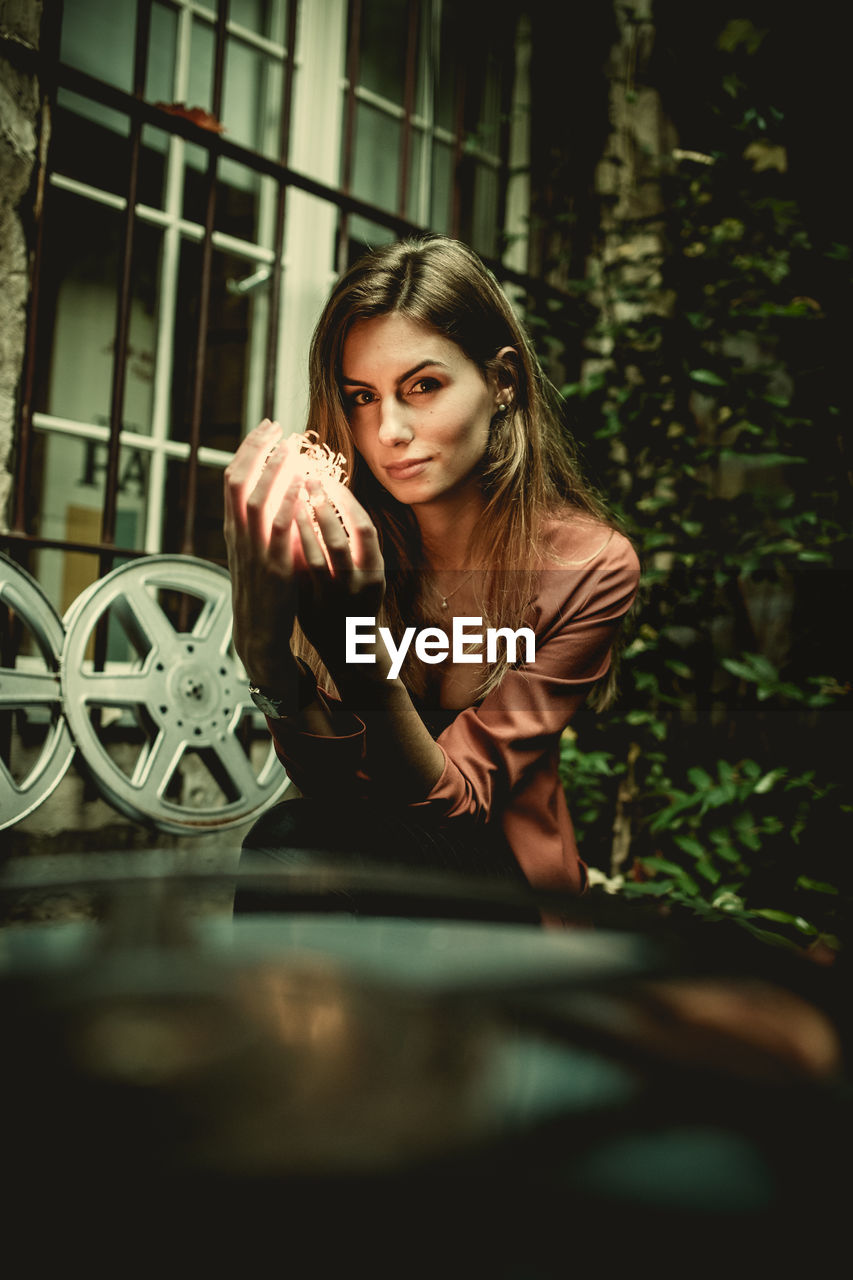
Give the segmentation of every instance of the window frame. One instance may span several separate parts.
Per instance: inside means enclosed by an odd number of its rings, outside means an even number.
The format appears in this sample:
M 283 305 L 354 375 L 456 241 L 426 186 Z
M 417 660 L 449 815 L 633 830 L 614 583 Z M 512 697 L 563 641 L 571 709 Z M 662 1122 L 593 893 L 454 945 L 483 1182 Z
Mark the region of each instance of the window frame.
M 278 153 L 275 157 L 243 145 L 144 99 L 153 0 L 137 0 L 132 92 L 127 92 L 59 59 L 62 0 L 46 0 L 40 73 L 46 98 L 54 108 L 60 89 L 79 94 L 104 107 L 119 111 L 129 122 L 129 161 L 125 195 L 106 192 L 52 170 L 50 148 L 41 157 L 32 286 L 17 442 L 11 527 L 0 538 L 7 550 L 24 561 L 41 548 L 95 554 L 101 577 L 117 560 L 171 549 L 194 555 L 200 466 L 224 467 L 232 454 L 200 443 L 202 381 L 206 356 L 211 256 L 216 249 L 235 251 L 259 272 L 269 271 L 269 315 L 262 361 L 265 372 L 259 416 L 270 416 L 298 384 L 298 361 L 305 359 L 284 336 L 297 327 L 292 305 L 299 288 L 285 289 L 285 276 L 312 273 L 317 302 L 345 264 L 349 218 L 358 217 L 382 227 L 395 238 L 430 231 L 430 224 L 401 217 L 407 192 L 413 129 L 437 130 L 437 126 L 415 112 L 416 32 L 421 6 L 411 5 L 404 105 L 404 125 L 397 210 L 390 212 L 353 195 L 350 186 L 356 102 L 379 97 L 358 86 L 358 21 L 362 0 L 328 0 L 343 24 L 342 76 L 328 75 L 329 30 L 316 3 L 289 0 L 285 44 L 280 45 L 227 19 L 228 0 L 219 0 L 215 8 L 195 0 L 163 0 L 185 25 L 198 17 L 215 25 L 212 115 L 219 119 L 223 95 L 227 37 L 235 38 L 282 58 L 283 82 Z M 39 309 L 45 218 L 53 190 L 64 190 L 116 209 L 124 216 L 108 426 L 81 422 L 33 409 L 37 351 L 42 325 Z M 28 504 L 36 434 L 44 432 L 95 440 L 108 447 L 100 537 L 92 543 L 49 537 L 35 531 Z M 163 272 L 171 272 L 163 309 L 166 320 L 157 324 L 155 366 L 157 382 L 150 435 L 124 429 L 122 423 L 129 334 L 131 277 L 137 221 L 163 229 Z M 193 402 L 188 440 L 170 438 L 168 400 L 176 307 L 174 258 L 185 238 L 202 245 L 199 318 L 192 378 Z M 215 188 L 218 166 L 228 160 L 275 182 L 272 247 L 237 239 L 215 228 Z M 338 95 L 338 132 L 329 147 L 343 157 L 339 178 L 327 159 L 324 176 L 311 175 L 300 152 L 300 114 L 306 115 L 299 84 L 325 56 L 330 94 Z M 145 531 L 141 547 L 122 546 L 116 540 L 120 450 L 127 447 L 141 450 L 149 456 Z M 205 220 L 203 226 L 183 216 L 180 182 L 169 178 L 173 154 L 190 143 L 207 152 Z M 137 198 L 143 131 L 150 126 L 169 136 L 164 208 L 141 204 Z M 181 547 L 163 548 L 160 541 L 167 464 L 174 458 L 187 463 L 186 500 Z M 327 271 L 302 261 L 306 219 L 319 200 L 328 216 L 326 232 L 337 243 Z M 538 287 L 522 269 L 518 242 L 504 260 L 487 258 L 487 265 L 522 298 Z M 491 157 L 509 172 L 509 147 L 502 157 Z M 463 139 L 448 132 L 458 149 Z

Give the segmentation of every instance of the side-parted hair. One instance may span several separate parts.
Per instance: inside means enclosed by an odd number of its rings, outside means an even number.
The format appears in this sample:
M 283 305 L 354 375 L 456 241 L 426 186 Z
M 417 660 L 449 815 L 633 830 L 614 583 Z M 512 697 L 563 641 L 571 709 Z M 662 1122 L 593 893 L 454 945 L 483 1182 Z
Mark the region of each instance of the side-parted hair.
M 343 345 L 354 323 L 394 312 L 429 327 L 456 344 L 488 380 L 492 376 L 508 391 L 508 412 L 494 416 L 479 479 L 486 504 L 469 551 L 468 564 L 488 566 L 478 576 L 484 626 L 520 628 L 536 595 L 539 570 L 551 560 L 542 528 L 547 520 L 581 518 L 616 527 L 601 498 L 582 478 L 574 446 L 564 424 L 560 398 L 544 374 L 531 343 L 495 277 L 474 252 L 459 241 L 437 236 L 402 241 L 368 252 L 337 281 L 314 332 L 309 357 L 309 415 L 306 429 L 347 459 L 351 488 L 378 528 L 387 570 L 384 622 L 396 636 L 405 625 L 427 625 L 436 619 L 424 583 L 424 559 L 419 528 L 411 508 L 399 502 L 375 479 L 356 451 L 347 417 L 341 382 Z M 415 658 L 402 668 L 402 679 L 415 695 L 422 693 L 424 676 Z M 507 667 L 504 659 L 484 668 L 481 696 L 499 683 Z M 594 703 L 605 706 L 610 690 L 606 679 L 595 691 Z M 316 656 L 300 645 L 307 659 L 316 667 Z

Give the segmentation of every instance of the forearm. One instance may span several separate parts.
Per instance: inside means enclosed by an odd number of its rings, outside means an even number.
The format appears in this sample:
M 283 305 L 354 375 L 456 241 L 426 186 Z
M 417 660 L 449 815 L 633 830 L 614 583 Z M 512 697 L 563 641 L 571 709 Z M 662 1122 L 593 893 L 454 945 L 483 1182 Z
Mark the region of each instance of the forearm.
M 444 756 L 421 719 L 401 681 L 389 679 L 390 659 L 377 645 L 376 663 L 355 666 L 341 661 L 333 663 L 331 673 L 340 693 L 342 705 L 364 723 L 366 731 L 366 768 L 372 782 L 390 797 L 402 803 L 411 803 L 425 798 L 444 770 Z

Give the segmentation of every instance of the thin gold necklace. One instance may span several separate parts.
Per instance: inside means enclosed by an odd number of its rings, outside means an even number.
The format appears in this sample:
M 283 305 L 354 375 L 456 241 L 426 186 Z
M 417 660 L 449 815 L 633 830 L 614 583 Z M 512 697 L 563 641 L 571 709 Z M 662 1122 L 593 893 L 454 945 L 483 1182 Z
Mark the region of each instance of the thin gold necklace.
M 442 610 L 448 610 L 448 600 L 467 583 L 468 580 L 473 576 L 474 570 L 471 570 L 466 576 L 454 589 L 445 595 L 436 587 L 436 589 L 441 598 L 441 602 L 440 606 Z

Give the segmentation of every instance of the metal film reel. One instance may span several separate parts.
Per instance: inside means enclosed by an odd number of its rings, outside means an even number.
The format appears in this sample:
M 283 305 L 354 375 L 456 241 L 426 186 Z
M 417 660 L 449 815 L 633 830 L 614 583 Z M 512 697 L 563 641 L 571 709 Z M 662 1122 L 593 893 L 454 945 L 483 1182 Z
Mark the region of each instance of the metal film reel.
M 227 571 L 193 557 L 156 555 L 122 565 L 84 591 L 67 612 L 61 666 L 65 711 L 74 739 L 95 781 L 107 800 L 127 816 L 173 834 L 203 834 L 241 824 L 258 815 L 284 793 L 290 782 L 277 758 L 266 727 L 250 700 L 245 673 L 233 650 L 230 581 Z M 95 670 L 94 652 L 101 658 Z
M 64 776 L 74 755 L 74 745 L 62 712 L 59 667 L 64 635 L 62 621 L 34 579 L 7 557 L 0 554 L 0 639 L 3 645 L 0 660 L 14 665 L 0 665 L 0 830 L 10 827 L 34 811 L 53 791 Z M 19 625 L 21 632 L 13 644 L 13 631 Z

